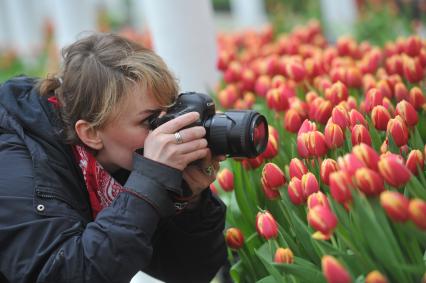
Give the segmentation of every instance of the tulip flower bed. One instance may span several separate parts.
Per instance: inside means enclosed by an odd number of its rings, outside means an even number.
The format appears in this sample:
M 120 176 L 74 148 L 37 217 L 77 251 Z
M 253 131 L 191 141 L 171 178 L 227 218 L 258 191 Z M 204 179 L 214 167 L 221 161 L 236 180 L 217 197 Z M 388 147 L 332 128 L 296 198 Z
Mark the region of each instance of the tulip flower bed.
M 229 258 L 232 264 L 231 275 L 235 282 L 425 282 L 426 260 L 426 177 L 424 169 L 426 131 L 425 96 L 426 42 L 415 36 L 399 39 L 381 48 L 349 38 L 340 38 L 335 45 L 328 45 L 317 22 L 310 22 L 305 26 L 294 29 L 290 34 L 274 36 L 272 29 L 219 37 L 220 51 L 218 66 L 223 73 L 224 82 L 217 94 L 217 100 L 223 108 L 254 109 L 267 116 L 269 124 L 269 141 L 265 152 L 253 159 L 231 159 L 219 173 L 217 181 L 210 188 L 219 194 L 228 206 L 226 240 L 229 247 Z

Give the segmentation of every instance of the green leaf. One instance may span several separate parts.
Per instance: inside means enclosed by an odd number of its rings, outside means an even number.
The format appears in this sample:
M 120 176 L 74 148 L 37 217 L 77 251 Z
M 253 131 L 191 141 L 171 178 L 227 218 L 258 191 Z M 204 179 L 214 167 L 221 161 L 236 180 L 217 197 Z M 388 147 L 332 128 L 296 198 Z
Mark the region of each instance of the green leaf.
M 265 244 L 255 251 L 257 256 L 261 261 L 267 270 L 273 277 L 276 281 L 277 282 L 284 282 L 287 280 L 281 274 L 278 269 L 274 267 L 272 260 L 272 254 L 269 247 L 268 243 L 265 243 Z
M 405 187 L 409 192 L 412 197 L 415 197 L 420 198 L 424 200 L 426 200 L 426 190 L 417 178 L 416 176 L 412 175 L 409 181 L 406 185 Z
M 277 282 L 272 275 L 265 277 L 261 279 L 258 281 L 255 282 L 257 283 L 277 283 Z
M 239 261 L 231 267 L 230 272 L 231 277 L 233 281 L 233 282 L 238 283 L 242 282 L 240 276 L 240 274 L 243 274 L 243 266 L 241 261 Z

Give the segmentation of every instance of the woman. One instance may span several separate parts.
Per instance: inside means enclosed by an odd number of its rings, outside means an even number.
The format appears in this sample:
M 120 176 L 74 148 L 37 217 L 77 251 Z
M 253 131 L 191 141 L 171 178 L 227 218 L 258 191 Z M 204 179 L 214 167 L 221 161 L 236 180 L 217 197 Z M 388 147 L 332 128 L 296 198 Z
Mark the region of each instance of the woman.
M 223 234 L 225 206 L 206 189 L 215 178 L 222 156 L 212 157 L 204 138 L 205 130 L 202 126 L 182 129 L 198 119 L 198 113 L 188 113 L 170 121 L 153 130 L 149 129 L 149 119 L 173 104 L 177 93 L 176 82 L 162 60 L 151 51 L 121 37 L 111 34 L 94 34 L 79 40 L 63 51 L 63 68 L 57 76 L 40 81 L 25 77 L 18 77 L 5 82 L 0 89 L 0 277 L 12 282 L 129 282 L 139 269 L 166 282 L 209 282 L 226 258 Z

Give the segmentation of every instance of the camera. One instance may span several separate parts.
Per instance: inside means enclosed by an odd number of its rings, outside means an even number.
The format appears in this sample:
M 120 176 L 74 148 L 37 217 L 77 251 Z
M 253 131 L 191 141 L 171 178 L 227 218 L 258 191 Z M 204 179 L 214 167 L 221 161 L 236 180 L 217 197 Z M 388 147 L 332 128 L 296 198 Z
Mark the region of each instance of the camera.
M 265 150 L 268 140 L 268 123 L 264 116 L 253 110 L 232 110 L 221 113 L 216 113 L 215 104 L 211 97 L 206 94 L 194 92 L 186 92 L 179 95 L 176 101 L 167 111 L 165 115 L 154 117 L 150 120 L 150 125 L 151 129 L 155 129 L 162 124 L 184 114 L 194 111 L 200 113 L 200 119 L 187 127 L 202 126 L 206 129 L 206 137 L 209 147 L 213 154 L 218 155 L 226 155 L 230 157 L 245 157 L 252 158 L 257 156 Z

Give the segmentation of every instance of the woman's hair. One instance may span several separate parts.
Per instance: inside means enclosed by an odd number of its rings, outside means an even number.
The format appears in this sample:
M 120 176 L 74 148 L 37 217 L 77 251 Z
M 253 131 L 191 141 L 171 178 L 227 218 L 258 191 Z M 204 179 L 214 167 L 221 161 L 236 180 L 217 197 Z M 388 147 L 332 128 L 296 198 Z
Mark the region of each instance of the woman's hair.
M 167 107 L 174 102 L 178 92 L 177 82 L 161 58 L 151 50 L 118 35 L 105 33 L 95 33 L 79 40 L 62 50 L 63 67 L 57 75 L 49 77 L 39 82 L 40 95 L 48 96 L 55 94 L 58 100 L 61 119 L 64 125 L 66 143 L 77 144 L 81 143 L 74 129 L 75 123 L 80 119 L 86 120 L 95 128 L 102 128 L 107 121 L 116 118 L 118 109 L 125 97 L 130 95 L 136 85 L 147 95 L 152 95 L 161 107 Z

